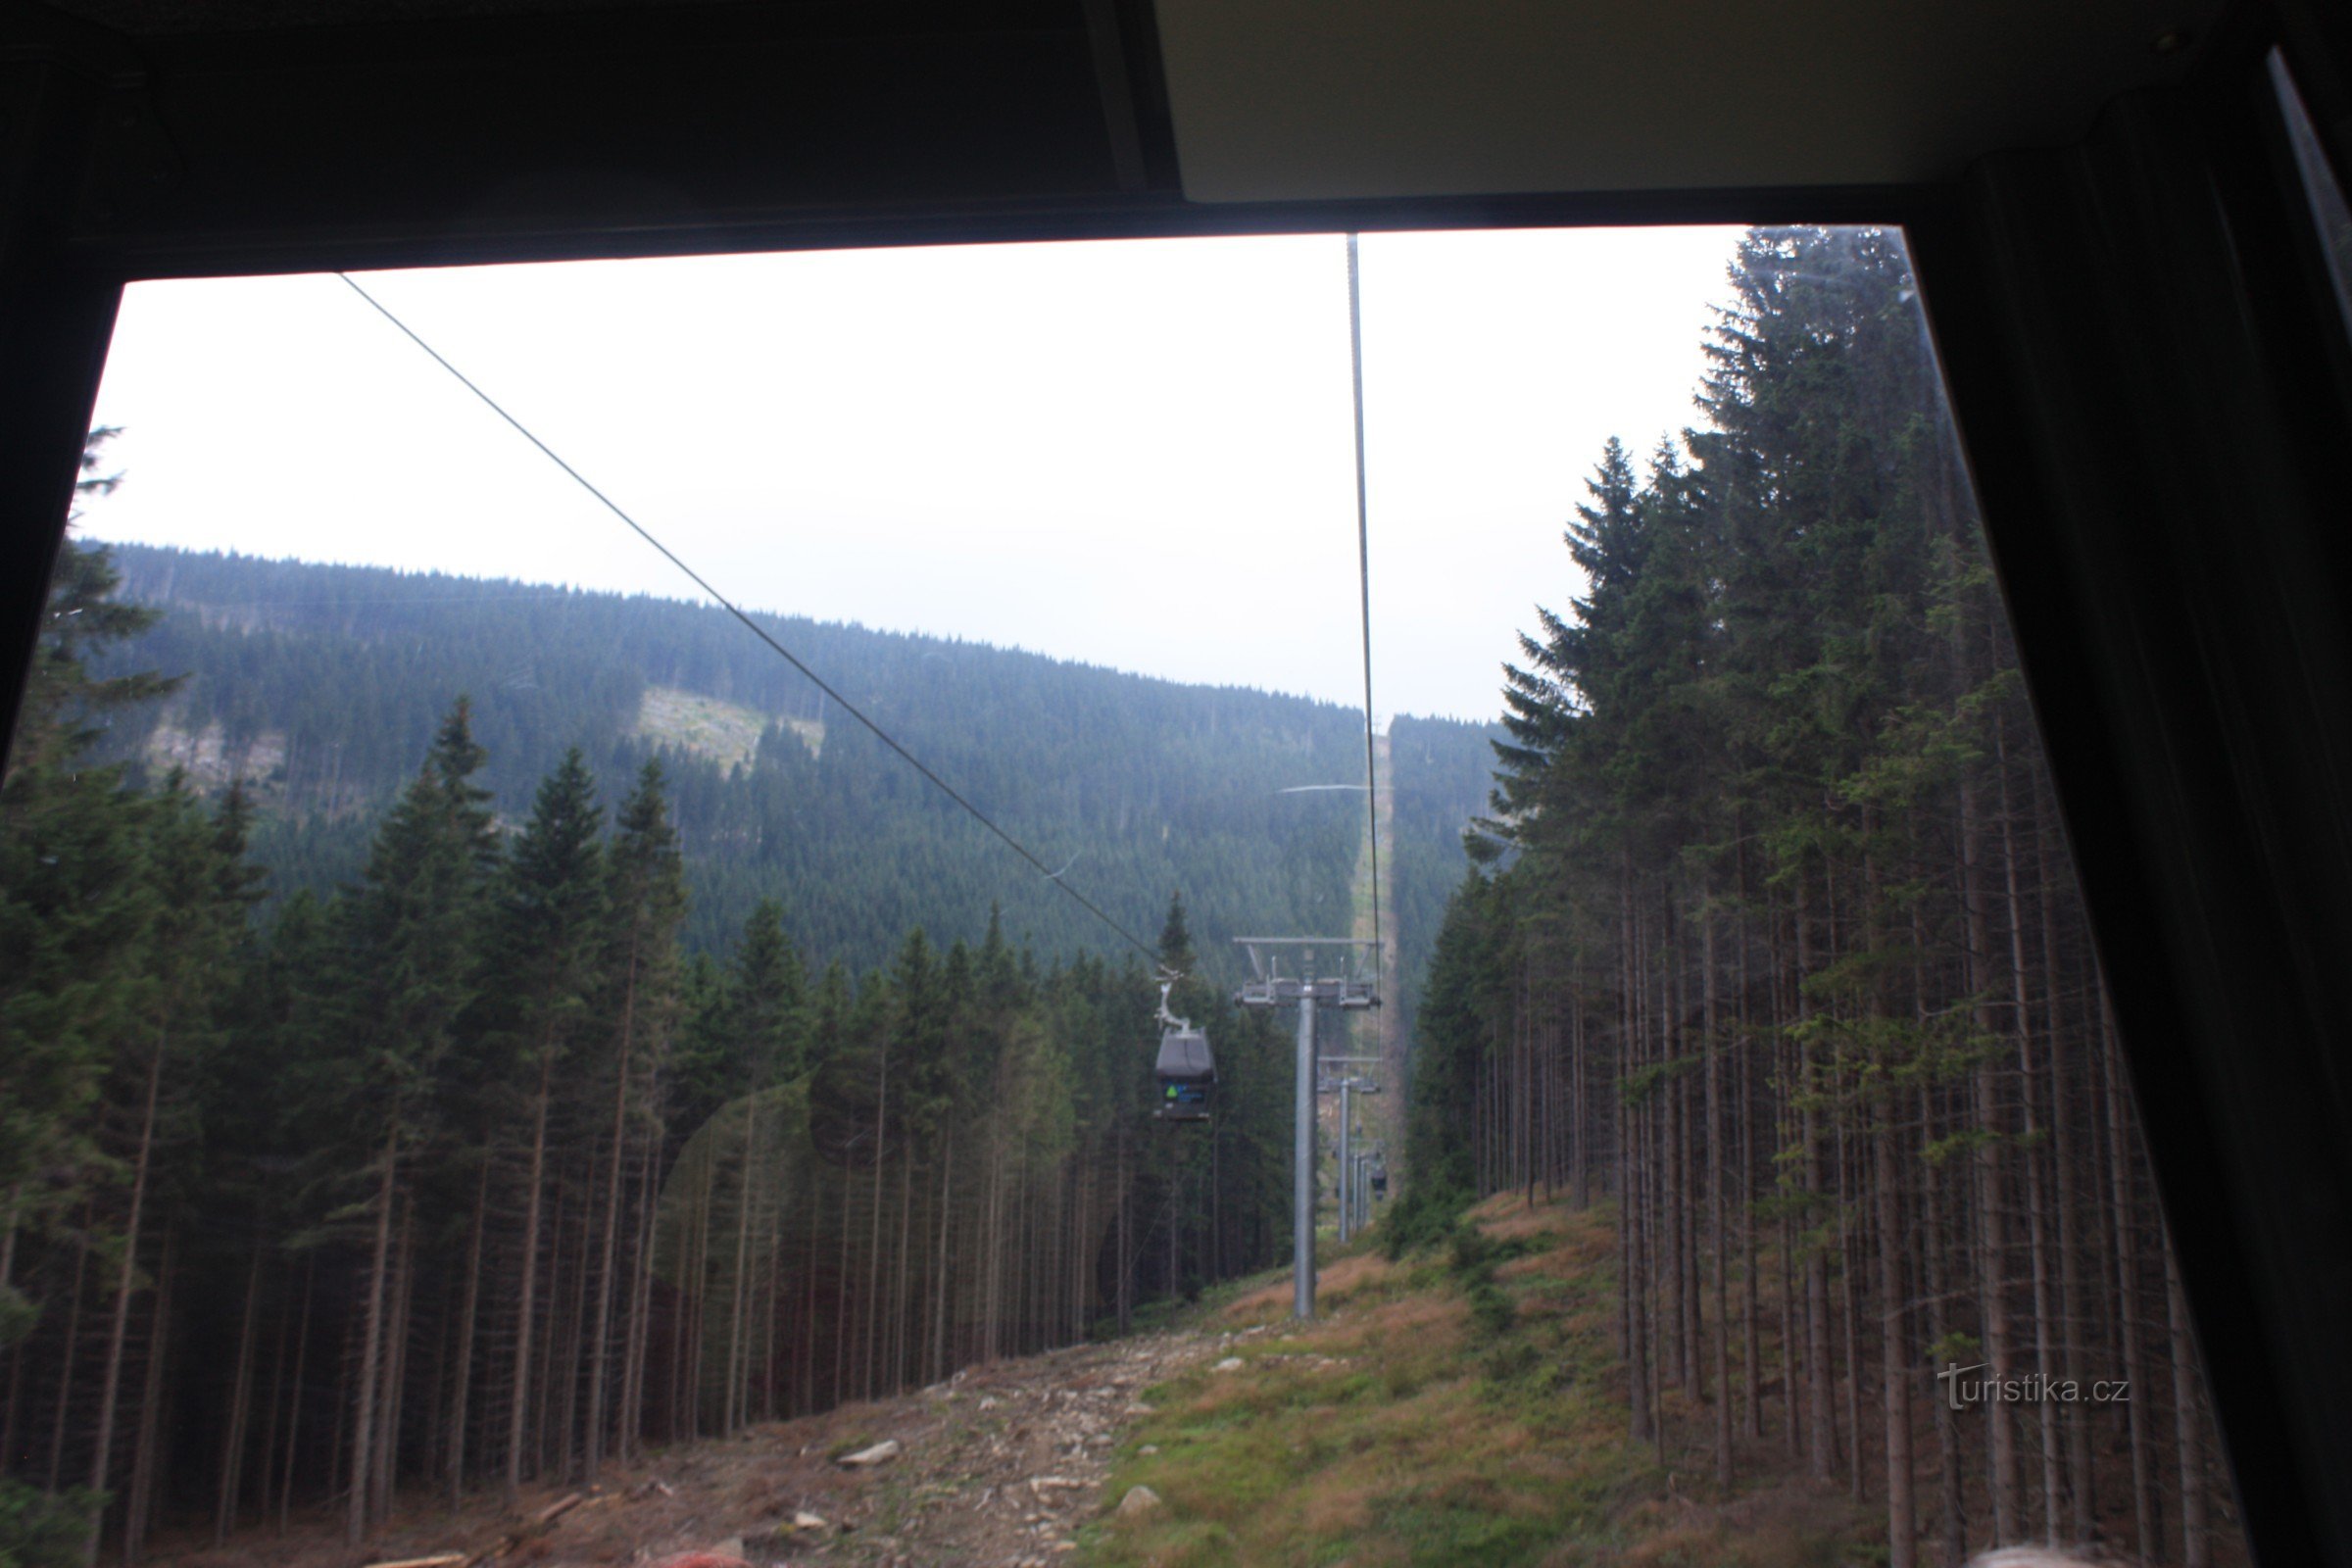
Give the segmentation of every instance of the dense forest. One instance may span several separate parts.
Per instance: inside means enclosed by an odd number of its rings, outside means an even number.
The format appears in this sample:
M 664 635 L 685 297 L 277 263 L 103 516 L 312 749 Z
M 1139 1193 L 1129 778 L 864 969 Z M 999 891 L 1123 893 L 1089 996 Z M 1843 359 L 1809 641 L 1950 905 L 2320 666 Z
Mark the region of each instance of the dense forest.
M 1287 1245 L 1288 1054 L 1265 1019 L 1237 1016 L 1203 980 L 1181 902 L 1166 907 L 1157 956 L 1185 978 L 1172 999 L 1219 1040 L 1227 1110 L 1200 1132 L 1153 1124 L 1151 1068 L 1158 991 L 1140 960 L 1041 959 L 991 920 L 979 942 L 936 946 L 916 927 L 874 968 L 805 961 L 776 900 L 760 901 L 723 951 L 683 951 L 690 883 L 662 760 L 646 759 L 609 806 L 577 748 L 557 760 L 511 830 L 500 830 L 469 703 L 452 703 L 396 798 L 373 817 L 360 873 L 324 895 L 301 888 L 261 913 L 267 879 L 248 850 L 257 807 L 238 785 L 208 803 L 174 770 L 147 789 L 91 756 L 107 732 L 94 718 L 172 695 L 152 674 L 94 675 L 93 655 L 149 630 L 157 612 L 122 602 L 104 550 L 67 552 L 6 785 L 0 847 L 0 1216 L 1 1540 L 29 1562 L 81 1560 L 105 1529 L 131 1559 L 163 1516 L 208 1515 L 219 1535 L 331 1501 L 357 1544 L 396 1497 L 593 1474 L 604 1456 L 936 1380 L 970 1360 L 1064 1344 L 1161 1297 L 1272 1262 Z
M 67 550 L 0 806 L 0 1543 L 27 1562 L 79 1561 L 103 1539 L 133 1560 L 162 1521 L 205 1519 L 218 1535 L 331 1505 L 355 1544 L 408 1498 L 590 1475 L 607 1456 L 934 1381 L 961 1364 L 1066 1343 L 1286 1255 L 1292 1079 L 1287 1027 L 1229 1008 L 1218 976 L 1234 930 L 1348 930 L 1367 822 L 1361 794 L 1277 792 L 1361 776 L 1361 715 L 1296 698 L 1187 687 L 967 644 L 794 621 L 783 631 L 906 742 L 1141 932 L 1181 979 L 1169 1001 L 1218 1042 L 1221 1113 L 1195 1130 L 1152 1120 L 1153 968 L 1082 915 L 722 615 L 673 602 L 127 547 Z M 1400 818 L 1392 926 L 1413 964 L 1463 863 L 1457 829 L 1484 788 L 1484 730 L 1400 718 L 1390 735 Z M 85 492 L 109 486 L 94 440 Z
M 1418 1182 L 1397 1239 L 1428 1232 L 1464 1194 L 1544 1187 L 1618 1206 L 1618 1318 L 1635 1435 L 1725 1488 L 1768 1446 L 1885 1507 L 1893 1568 L 2001 1543 L 2096 1541 L 2197 1568 L 2239 1542 L 2168 1246 L 2062 830 L 1898 236 L 1877 230 L 1755 230 L 1741 243 L 1699 399 L 1707 423 L 1637 467 L 1609 443 L 1565 540 L 1585 589 L 1524 639 L 1491 815 L 1440 934 L 1417 1041 L 1409 1144 Z M 2078 1389 L 2033 1397 L 2034 1374 Z M 1987 1399 L 1993 1381 L 2029 1396 Z
M 359 874 L 376 816 L 397 796 L 454 696 L 468 693 L 493 809 L 507 826 L 526 815 L 535 784 L 574 745 L 601 777 L 626 779 L 658 754 L 694 895 L 682 932 L 689 951 L 717 950 L 765 897 L 782 898 L 786 930 L 803 953 L 865 969 L 887 962 L 907 928 L 977 942 L 997 906 L 1008 929 L 1056 954 L 1099 943 L 1102 931 L 722 612 L 674 600 L 120 545 L 121 598 L 164 611 L 150 626 L 96 656 L 104 675 L 157 668 L 187 677 L 167 699 L 115 713 L 99 754 L 150 782 L 177 764 L 208 792 L 242 777 L 255 808 L 254 856 L 272 871 L 271 893 L 329 889 Z M 1361 710 L 1252 690 L 1190 686 L 987 646 L 792 617 L 763 617 L 785 645 L 1133 932 L 1152 930 L 1172 887 L 1186 890 L 1212 971 L 1224 976 L 1233 934 L 1343 932 L 1364 816 L 1359 796 L 1281 790 L 1362 778 Z M 1489 729 L 1406 716 L 1393 726 L 1401 842 L 1396 882 L 1402 970 L 1418 972 L 1462 861 L 1458 832 L 1484 797 Z

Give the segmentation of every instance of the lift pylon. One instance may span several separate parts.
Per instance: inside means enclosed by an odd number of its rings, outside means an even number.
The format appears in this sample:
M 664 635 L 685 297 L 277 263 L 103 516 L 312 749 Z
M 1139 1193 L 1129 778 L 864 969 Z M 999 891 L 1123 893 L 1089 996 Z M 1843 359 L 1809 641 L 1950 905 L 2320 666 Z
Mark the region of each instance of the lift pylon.
M 1317 1197 L 1315 1162 L 1315 1096 L 1319 1079 L 1315 1020 L 1317 1006 L 1328 1005 L 1348 1011 L 1380 1006 L 1378 991 L 1378 944 L 1370 938 L 1235 938 L 1250 957 L 1250 974 L 1234 996 L 1237 1005 L 1256 1007 L 1298 1006 L 1298 1014 L 1295 1086 L 1294 1214 L 1294 1318 L 1304 1320 L 1313 1316 L 1315 1293 L 1314 1220 Z M 1294 972 L 1284 973 L 1286 956 Z

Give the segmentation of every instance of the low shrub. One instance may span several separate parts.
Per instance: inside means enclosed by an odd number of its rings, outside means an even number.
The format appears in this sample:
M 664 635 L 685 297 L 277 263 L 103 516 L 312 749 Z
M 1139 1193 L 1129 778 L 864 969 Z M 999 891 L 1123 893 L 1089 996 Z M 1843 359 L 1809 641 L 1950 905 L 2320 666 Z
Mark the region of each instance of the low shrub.
M 80 1568 L 85 1544 L 100 1499 L 99 1494 L 83 1489 L 72 1489 L 53 1496 L 14 1480 L 0 1478 L 0 1568 Z

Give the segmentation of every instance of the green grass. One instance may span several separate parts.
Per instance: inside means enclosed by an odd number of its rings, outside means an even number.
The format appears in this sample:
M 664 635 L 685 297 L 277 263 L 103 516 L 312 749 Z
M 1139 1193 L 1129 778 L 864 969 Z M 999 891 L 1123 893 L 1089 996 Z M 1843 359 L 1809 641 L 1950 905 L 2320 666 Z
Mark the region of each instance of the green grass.
M 1246 1283 L 1196 1308 L 1192 1320 L 1206 1330 L 1261 1329 L 1231 1347 L 1244 1367 L 1216 1373 L 1213 1357 L 1143 1395 L 1155 1412 L 1129 1434 L 1102 1498 L 1108 1510 L 1135 1485 L 1151 1486 L 1166 1506 L 1137 1519 L 1104 1516 L 1081 1533 L 1075 1563 L 1102 1568 L 1374 1568 L 1378 1565 L 1738 1564 L 1773 1568 L 1869 1560 L 1868 1522 L 1846 1502 L 1769 1474 L 1728 1498 L 1693 1499 L 1688 1462 L 1676 1487 L 1652 1447 L 1629 1441 L 1622 1367 L 1613 1348 L 1615 1245 L 1606 1211 L 1527 1210 L 1505 1200 L 1482 1205 L 1440 1246 L 1392 1262 L 1363 1248 L 1326 1263 L 1316 1323 L 1289 1326 L 1287 1273 Z

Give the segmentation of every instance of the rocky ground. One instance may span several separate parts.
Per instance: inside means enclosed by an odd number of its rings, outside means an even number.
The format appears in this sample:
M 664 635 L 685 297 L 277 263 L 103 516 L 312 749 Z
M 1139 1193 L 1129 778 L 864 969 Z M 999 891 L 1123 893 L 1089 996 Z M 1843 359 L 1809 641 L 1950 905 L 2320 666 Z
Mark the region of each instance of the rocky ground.
M 483 1503 L 452 1517 L 419 1501 L 381 1535 L 364 1560 L 434 1568 L 654 1564 L 700 1551 L 739 1557 L 753 1564 L 858 1565 L 867 1568 L 1023 1568 L 1064 1561 L 1079 1527 L 1121 1501 L 1102 1494 L 1124 1432 L 1151 1412 L 1143 1392 L 1205 1359 L 1214 1361 L 1258 1331 L 1168 1332 L 971 1368 L 946 1382 L 904 1397 L 861 1404 L 659 1452 L 632 1467 L 612 1467 L 597 1490 L 540 1489 L 512 1516 Z M 323 1516 L 277 1539 L 253 1531 L 219 1548 L 164 1550 L 156 1560 L 178 1568 L 224 1568 L 232 1562 L 277 1568 L 343 1568 L 353 1561 Z

